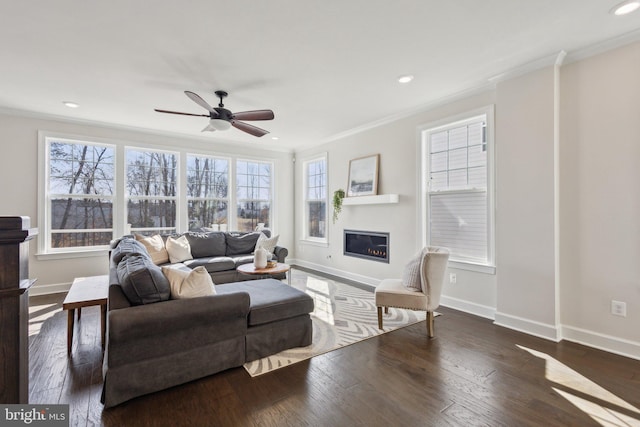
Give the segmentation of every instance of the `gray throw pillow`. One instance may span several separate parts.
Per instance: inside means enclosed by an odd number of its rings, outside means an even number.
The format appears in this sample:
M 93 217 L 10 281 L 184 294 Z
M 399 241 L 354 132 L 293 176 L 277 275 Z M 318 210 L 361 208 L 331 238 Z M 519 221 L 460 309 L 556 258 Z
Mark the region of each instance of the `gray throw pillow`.
M 139 305 L 165 301 L 170 298 L 170 286 L 169 282 L 162 272 L 161 268 L 154 264 L 152 260 L 139 254 L 131 254 L 125 256 L 117 266 L 117 274 L 119 282 L 126 297 L 132 305 Z
M 225 256 L 226 252 L 226 237 L 224 232 L 210 232 L 206 233 L 198 232 L 189 232 L 184 234 L 187 237 L 193 258 L 200 258 L 220 256 Z
M 253 253 L 260 234 L 259 232 L 253 232 L 238 236 L 227 235 L 226 240 L 227 246 L 226 255 L 229 256 L 247 254 Z
M 136 240 L 132 238 L 124 238 L 119 241 L 117 246 L 112 250 L 111 255 L 112 260 L 117 264 L 127 255 L 132 254 L 137 254 L 148 257 L 150 260 L 150 257 L 145 247 L 141 243 Z

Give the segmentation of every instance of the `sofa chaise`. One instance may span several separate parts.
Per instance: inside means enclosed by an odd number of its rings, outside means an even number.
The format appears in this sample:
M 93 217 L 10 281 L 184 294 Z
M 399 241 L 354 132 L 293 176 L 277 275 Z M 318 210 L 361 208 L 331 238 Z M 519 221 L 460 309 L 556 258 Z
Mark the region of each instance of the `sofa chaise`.
M 310 345 L 312 340 L 312 322 L 309 314 L 314 308 L 313 299 L 305 293 L 273 278 L 220 284 L 215 283 L 215 294 L 187 299 L 171 299 L 171 293 L 161 268 L 153 263 L 145 248 L 131 238 L 124 238 L 115 243 L 110 255 L 109 288 L 106 347 L 103 363 L 103 386 L 102 401 L 106 409 L 133 398 L 198 379 L 290 348 Z M 186 265 L 176 267 L 188 270 Z

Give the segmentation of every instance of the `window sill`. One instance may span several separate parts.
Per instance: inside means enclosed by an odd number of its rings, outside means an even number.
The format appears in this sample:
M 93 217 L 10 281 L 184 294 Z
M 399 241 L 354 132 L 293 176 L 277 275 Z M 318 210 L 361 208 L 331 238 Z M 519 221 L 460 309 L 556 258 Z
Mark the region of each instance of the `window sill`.
M 310 240 L 306 239 L 302 239 L 298 242 L 301 244 L 312 246 L 321 247 L 329 247 L 329 242 L 327 241 Z
M 470 271 L 487 274 L 495 275 L 496 271 L 496 267 L 494 266 L 482 264 L 477 264 L 468 262 L 460 261 L 455 261 L 449 260 L 448 267 L 456 269 Z
M 70 259 L 79 258 L 102 257 L 107 257 L 108 253 L 108 249 L 99 249 L 95 250 L 73 251 L 66 252 L 46 253 L 36 253 L 35 255 L 38 260 L 47 260 Z

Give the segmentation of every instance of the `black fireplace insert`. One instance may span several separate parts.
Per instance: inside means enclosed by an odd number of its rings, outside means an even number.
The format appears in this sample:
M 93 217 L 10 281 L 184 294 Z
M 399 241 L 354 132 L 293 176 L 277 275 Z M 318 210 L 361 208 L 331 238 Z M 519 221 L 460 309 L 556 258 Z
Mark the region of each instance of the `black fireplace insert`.
M 348 230 L 344 230 L 344 255 L 376 261 L 380 262 L 389 263 L 389 233 L 368 231 Z

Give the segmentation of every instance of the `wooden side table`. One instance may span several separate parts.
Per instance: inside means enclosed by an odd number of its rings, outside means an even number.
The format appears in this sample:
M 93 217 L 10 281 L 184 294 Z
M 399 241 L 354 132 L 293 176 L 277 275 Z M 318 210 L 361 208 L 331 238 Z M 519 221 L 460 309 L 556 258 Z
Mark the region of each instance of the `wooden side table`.
M 99 305 L 101 310 L 101 337 L 103 351 L 105 346 L 106 316 L 109 284 L 108 275 L 101 276 L 83 277 L 74 279 L 71 287 L 63 303 L 63 309 L 68 311 L 68 320 L 67 343 L 68 354 L 71 354 L 74 326 L 74 319 L 75 309 L 78 309 L 78 322 L 81 317 L 81 309 L 84 307 L 95 306 Z
M 288 284 L 291 285 L 291 281 L 290 266 L 284 263 L 277 263 L 275 267 L 258 269 L 255 267 L 253 263 L 246 263 L 248 264 L 243 264 L 237 267 L 237 271 L 243 274 L 252 275 L 262 275 L 260 276 L 268 277 L 274 274 L 287 273 Z

